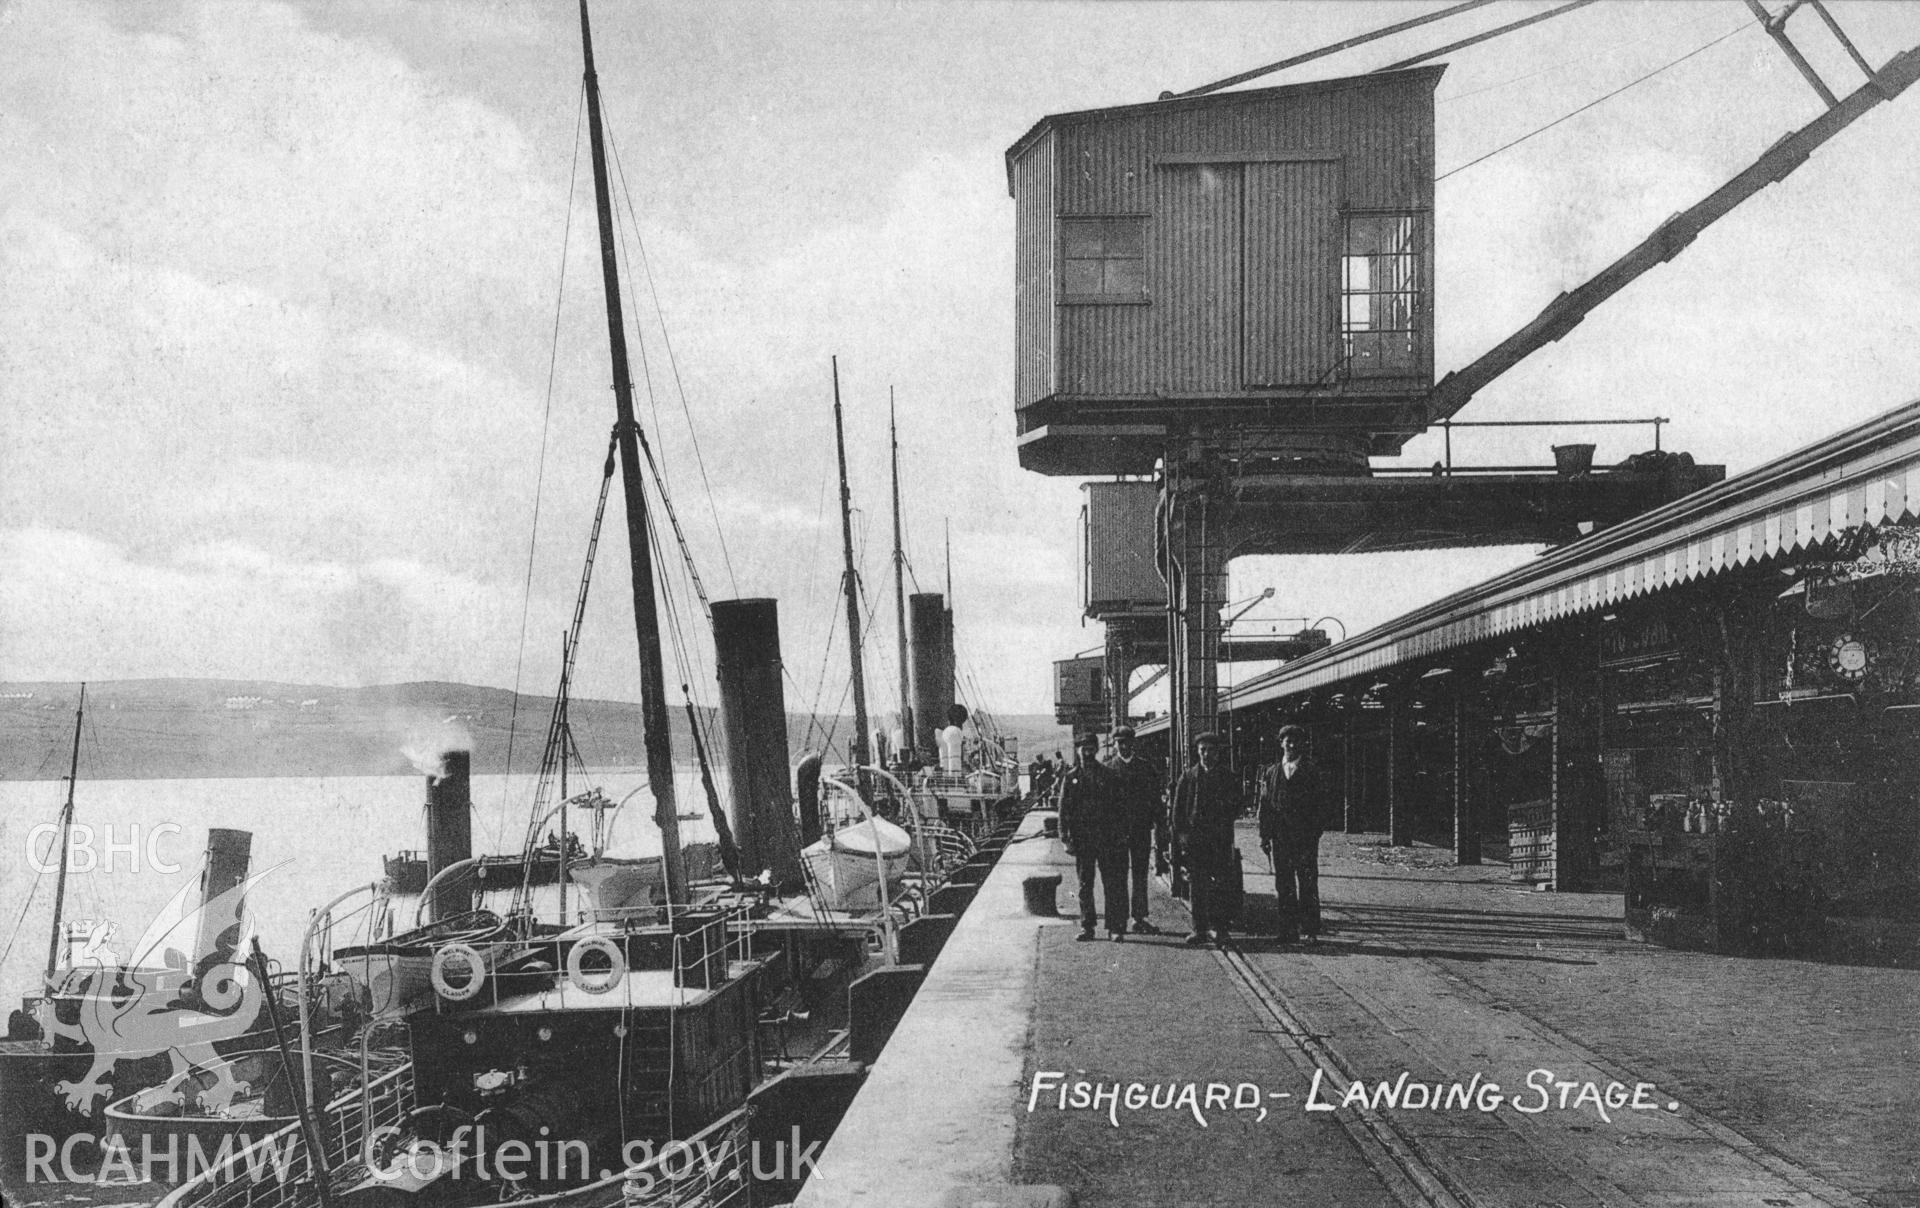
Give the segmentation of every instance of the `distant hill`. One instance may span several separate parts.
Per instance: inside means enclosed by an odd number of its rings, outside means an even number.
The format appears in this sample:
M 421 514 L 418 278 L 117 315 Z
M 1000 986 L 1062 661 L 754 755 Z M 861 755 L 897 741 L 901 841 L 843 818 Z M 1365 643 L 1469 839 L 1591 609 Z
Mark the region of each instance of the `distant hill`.
M 473 751 L 475 772 L 505 771 L 511 732 L 513 767 L 524 770 L 536 766 L 553 706 L 553 699 L 466 684 L 434 682 L 343 688 L 243 680 L 155 679 L 89 683 L 81 756 L 81 776 L 107 779 L 381 775 L 414 773 L 445 749 L 464 746 Z M 0 682 L 0 780 L 57 779 L 67 774 L 78 687 L 69 683 Z M 646 758 L 638 703 L 574 699 L 568 710 L 576 743 L 589 766 L 641 766 Z M 1070 734 L 1044 715 L 998 717 L 999 728 L 1019 739 L 1022 753 L 1066 748 Z M 788 716 L 789 750 L 794 755 L 820 741 L 821 727 L 792 712 Z M 690 758 L 686 714 L 678 709 L 669 717 L 677 751 Z M 841 718 L 834 730 L 843 743 L 852 719 Z

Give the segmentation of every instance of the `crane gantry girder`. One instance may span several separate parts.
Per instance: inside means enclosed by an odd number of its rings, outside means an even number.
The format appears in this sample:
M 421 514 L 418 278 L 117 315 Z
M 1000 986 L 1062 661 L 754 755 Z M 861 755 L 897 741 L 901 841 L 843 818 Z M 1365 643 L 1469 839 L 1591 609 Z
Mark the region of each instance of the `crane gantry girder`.
M 1558 544 L 1640 514 L 1725 478 L 1724 465 L 1697 465 L 1683 455 L 1673 455 L 1641 468 L 1619 467 L 1571 476 L 1551 473 L 1397 476 L 1330 476 L 1279 474 L 1237 479 L 1225 493 L 1229 505 L 1216 521 L 1230 526 L 1227 555 L 1347 553 L 1520 544 Z

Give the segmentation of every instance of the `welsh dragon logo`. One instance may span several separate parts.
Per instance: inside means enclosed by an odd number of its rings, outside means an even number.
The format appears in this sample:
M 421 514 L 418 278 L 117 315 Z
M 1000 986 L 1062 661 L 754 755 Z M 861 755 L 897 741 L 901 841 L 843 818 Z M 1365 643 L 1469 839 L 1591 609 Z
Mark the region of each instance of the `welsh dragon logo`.
M 213 1046 L 252 1030 L 267 992 L 244 959 L 251 930 L 244 912 L 245 892 L 272 870 L 268 868 L 188 911 L 186 902 L 199 888 L 190 882 L 174 896 L 135 946 L 132 963 L 123 965 L 107 944 L 116 930 L 111 922 L 97 923 L 73 958 L 73 975 L 67 983 L 81 991 L 78 1024 L 48 1018 L 48 1030 L 92 1047 L 92 1065 L 83 1080 L 55 1084 L 70 1109 L 88 1115 L 111 1088 L 103 1081 L 118 1063 L 167 1054 L 172 1064 L 171 1082 L 179 1085 L 196 1066 L 212 1075 L 215 1083 L 198 1096 L 204 1108 L 222 1110 L 248 1085 L 234 1080 Z M 195 934 L 217 934 L 214 949 L 189 970 L 188 957 Z

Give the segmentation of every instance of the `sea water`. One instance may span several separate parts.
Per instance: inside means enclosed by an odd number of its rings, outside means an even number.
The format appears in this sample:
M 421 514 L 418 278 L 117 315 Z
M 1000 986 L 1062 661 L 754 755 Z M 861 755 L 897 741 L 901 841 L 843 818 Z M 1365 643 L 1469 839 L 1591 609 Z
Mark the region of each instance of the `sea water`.
M 183 886 L 194 905 L 209 827 L 251 831 L 251 870 L 261 877 L 246 898 L 253 930 L 270 960 L 293 969 L 313 912 L 355 887 L 373 885 L 383 877 L 382 857 L 403 850 L 425 850 L 426 779 L 416 776 L 86 781 L 77 785 L 63 920 L 114 925 L 108 946 L 123 963 L 136 959 L 141 939 Z M 61 781 L 0 781 L 0 1013 L 38 989 L 46 966 L 58 868 L 51 853 L 67 786 Z M 473 775 L 473 854 L 519 851 L 529 826 L 536 786 L 533 775 Z M 661 846 L 644 770 L 615 768 L 576 773 L 569 782 L 569 795 L 594 787 L 625 807 L 614 816 L 606 853 L 615 856 L 657 855 Z M 682 768 L 675 776 L 679 814 L 682 843 L 709 842 L 715 838 L 698 772 Z M 366 941 L 369 894 L 361 893 L 335 910 L 335 945 Z M 535 890 L 535 912 L 557 918 L 557 887 Z M 569 827 L 591 847 L 590 818 L 573 809 Z M 397 898 L 398 928 L 414 923 L 415 899 Z M 557 817 L 539 828 L 536 843 L 558 827 Z M 501 908 L 506 894 L 494 894 L 480 905 Z

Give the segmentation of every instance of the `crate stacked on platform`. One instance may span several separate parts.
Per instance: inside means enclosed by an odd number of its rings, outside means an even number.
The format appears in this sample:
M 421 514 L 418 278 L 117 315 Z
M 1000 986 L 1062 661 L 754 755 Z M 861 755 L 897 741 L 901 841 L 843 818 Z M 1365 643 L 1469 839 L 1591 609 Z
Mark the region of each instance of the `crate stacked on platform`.
M 1552 824 L 1552 803 L 1550 798 L 1508 805 L 1508 814 L 1510 878 L 1515 881 L 1552 882 L 1556 874 L 1556 854 Z

